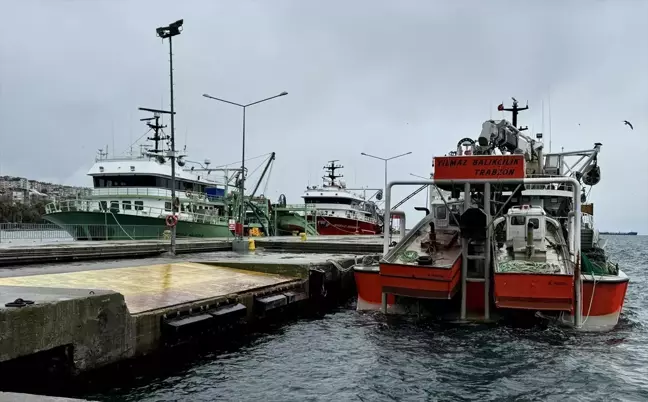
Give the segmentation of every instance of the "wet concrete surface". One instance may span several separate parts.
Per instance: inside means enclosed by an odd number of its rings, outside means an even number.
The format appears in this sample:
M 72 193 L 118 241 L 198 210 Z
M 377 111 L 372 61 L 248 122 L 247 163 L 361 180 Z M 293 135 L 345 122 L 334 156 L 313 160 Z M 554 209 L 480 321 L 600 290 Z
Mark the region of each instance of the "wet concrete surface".
M 198 253 L 189 255 L 151 257 L 153 258 L 125 259 L 72 262 L 9 266 L 0 268 L 0 278 L 20 276 L 48 274 L 128 267 L 133 267 L 145 265 L 164 264 L 180 262 L 205 262 L 228 261 L 259 263 L 268 263 L 305 265 L 325 262 L 329 259 L 340 260 L 364 256 L 368 253 L 355 254 L 347 253 L 342 254 L 334 253 L 295 253 L 270 251 L 259 248 L 257 250 L 243 253 L 239 253 L 231 251 Z
M 108 290 L 120 293 L 124 296 L 129 312 L 135 314 L 204 299 L 239 293 L 254 289 L 291 282 L 295 278 L 217 266 L 186 262 L 176 262 L 163 264 L 61 273 L 1 278 L 0 286 L 19 294 L 22 287 L 38 287 L 49 293 L 47 288 L 68 289 L 85 289 L 85 296 L 91 290 Z M 21 298 L 39 297 L 31 292 Z
M 36 304 L 55 302 L 87 297 L 89 293 L 88 290 L 82 289 L 68 288 L 68 289 L 49 286 L 42 286 L 39 284 L 20 286 L 6 285 L 0 283 L 0 294 L 2 298 L 0 306 L 0 310 L 7 309 L 13 309 L 17 307 L 5 307 L 5 303 L 12 302 L 19 298 L 26 301 L 30 301 Z M 96 290 L 94 293 L 98 295 L 114 293 L 109 290 Z

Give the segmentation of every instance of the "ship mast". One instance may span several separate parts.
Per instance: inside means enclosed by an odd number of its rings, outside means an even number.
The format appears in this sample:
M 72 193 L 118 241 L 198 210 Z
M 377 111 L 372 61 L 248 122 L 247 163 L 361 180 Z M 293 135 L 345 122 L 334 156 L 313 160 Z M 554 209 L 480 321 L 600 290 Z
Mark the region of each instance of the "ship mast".
M 324 182 L 325 180 L 324 187 L 328 187 L 339 186 L 335 180 L 344 176 L 335 174 L 336 170 L 343 168 L 344 166 L 334 164 L 339 160 L 331 160 L 328 165 L 324 166 L 324 168 L 326 171 L 327 175 L 323 176 Z M 327 186 L 327 182 L 326 184 L 327 179 L 329 182 Z
M 168 127 L 159 123 L 160 115 L 156 112 L 153 117 L 140 119 L 140 121 L 146 121 L 147 126 L 153 130 L 154 135 L 151 137 L 147 137 L 147 141 L 148 140 L 154 141 L 155 145 L 154 150 L 150 152 L 157 153 L 163 151 L 160 148 L 159 143 L 163 140 L 169 136 L 163 136 L 159 133 L 162 133 L 162 129 Z M 155 120 L 155 122 L 151 124 L 151 120 Z
M 528 104 L 524 107 L 518 107 L 518 101 L 512 96 L 513 104 L 512 108 L 505 108 L 502 102 L 498 107 L 498 111 L 507 111 L 512 112 L 512 125 L 520 131 L 528 130 L 528 126 L 524 127 L 518 127 L 517 122 L 518 112 L 530 109 L 529 108 Z

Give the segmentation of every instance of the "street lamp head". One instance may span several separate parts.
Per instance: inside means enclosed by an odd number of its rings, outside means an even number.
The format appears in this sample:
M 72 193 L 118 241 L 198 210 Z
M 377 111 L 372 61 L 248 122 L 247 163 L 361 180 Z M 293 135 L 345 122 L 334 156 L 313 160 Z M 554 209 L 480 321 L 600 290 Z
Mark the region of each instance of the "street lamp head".
M 156 29 L 157 36 L 158 36 L 164 39 L 174 36 L 179 35 L 182 30 L 183 21 L 182 19 L 170 24 L 165 27 L 160 27 Z
M 288 95 L 288 92 L 284 91 L 283 92 L 279 94 L 279 96 L 283 96 Z

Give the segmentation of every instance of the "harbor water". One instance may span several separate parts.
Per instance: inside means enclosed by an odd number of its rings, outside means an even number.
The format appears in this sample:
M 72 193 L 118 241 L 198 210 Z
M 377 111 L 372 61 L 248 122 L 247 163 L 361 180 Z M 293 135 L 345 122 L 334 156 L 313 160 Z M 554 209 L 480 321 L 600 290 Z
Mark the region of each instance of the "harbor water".
M 608 236 L 607 250 L 631 278 L 622 318 L 618 328 L 611 332 L 583 334 L 551 326 L 487 325 L 443 325 L 414 318 L 385 317 L 380 314 L 356 312 L 353 301 L 325 314 L 283 323 L 251 335 L 203 343 L 180 357 L 159 359 L 145 367 L 122 368 L 118 374 L 88 382 L 83 386 L 65 390 L 66 395 L 106 401 L 452 401 L 476 400 L 565 401 L 648 401 L 648 275 L 645 270 L 648 257 L 648 236 Z

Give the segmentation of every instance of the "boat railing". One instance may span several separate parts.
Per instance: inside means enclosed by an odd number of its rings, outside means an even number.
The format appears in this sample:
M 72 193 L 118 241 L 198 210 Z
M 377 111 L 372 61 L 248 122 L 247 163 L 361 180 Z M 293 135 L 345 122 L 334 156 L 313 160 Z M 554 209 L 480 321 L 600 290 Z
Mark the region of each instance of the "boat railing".
M 5 244 L 17 245 L 26 244 L 32 244 L 38 242 L 46 243 L 67 242 L 74 241 L 76 236 L 79 240 L 105 240 L 108 234 L 111 239 L 125 240 L 146 239 L 167 239 L 169 234 L 169 228 L 164 225 L 125 225 L 65 224 L 41 223 L 0 223 L 0 245 Z M 186 234 L 178 233 L 177 238 L 189 238 Z
M 132 196 L 171 198 L 171 190 L 167 189 L 146 187 L 104 187 L 102 188 L 96 188 L 92 190 L 92 197 L 123 196 Z M 218 201 L 224 198 L 221 196 L 215 196 L 204 193 L 195 193 L 191 191 L 179 190 L 176 191 L 176 195 L 180 200 L 203 201 Z
M 566 191 L 570 192 L 573 191 L 573 186 L 569 184 L 558 184 L 560 185 L 552 184 L 528 184 L 524 187 L 527 189 L 536 189 L 546 190 L 550 189 L 557 190 Z M 566 176 L 560 175 L 538 174 L 528 174 L 526 178 L 562 178 Z
M 277 206 L 276 208 L 280 210 L 288 210 L 297 212 L 304 211 L 312 211 L 317 209 L 315 204 L 287 204 L 283 206 Z
M 125 209 L 121 206 L 109 205 L 104 209 L 99 201 L 93 200 L 83 200 L 74 199 L 53 202 L 46 205 L 45 210 L 46 215 L 49 214 L 65 212 L 88 212 L 125 215 L 158 218 L 165 218 L 172 213 L 164 208 L 141 205 L 129 205 L 130 209 Z M 179 221 L 210 224 L 227 224 L 229 220 L 228 217 L 220 216 L 214 212 L 206 213 L 199 213 L 187 211 L 177 213 Z

